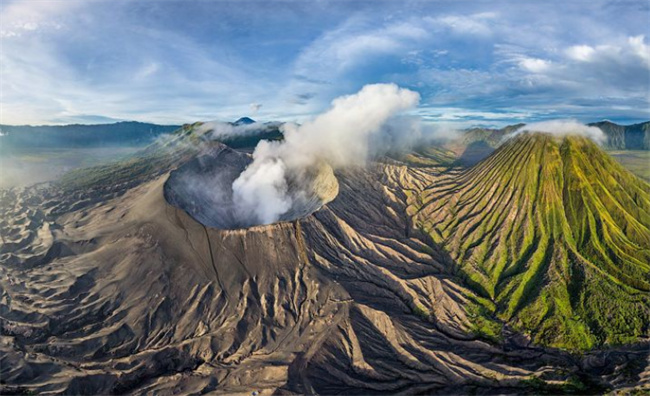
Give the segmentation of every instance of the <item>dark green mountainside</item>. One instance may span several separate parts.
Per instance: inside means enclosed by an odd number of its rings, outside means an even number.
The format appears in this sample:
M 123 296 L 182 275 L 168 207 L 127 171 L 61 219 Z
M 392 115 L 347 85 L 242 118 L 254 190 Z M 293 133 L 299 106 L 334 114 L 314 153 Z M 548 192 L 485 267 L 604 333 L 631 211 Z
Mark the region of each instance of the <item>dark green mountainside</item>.
M 607 137 L 606 148 L 614 150 L 650 150 L 650 122 L 647 122 L 625 126 L 616 124 L 609 121 L 594 122 L 588 125 L 597 127 L 603 131 Z
M 500 319 L 529 334 L 536 343 L 571 349 L 588 349 L 600 345 L 632 342 L 648 335 L 650 314 L 650 185 L 631 174 L 588 139 L 575 136 L 559 138 L 546 134 L 525 133 L 506 142 L 486 159 L 452 180 L 445 179 L 426 188 L 415 204 L 415 223 L 446 249 L 457 263 L 459 272 L 478 293 L 485 297 L 485 308 Z

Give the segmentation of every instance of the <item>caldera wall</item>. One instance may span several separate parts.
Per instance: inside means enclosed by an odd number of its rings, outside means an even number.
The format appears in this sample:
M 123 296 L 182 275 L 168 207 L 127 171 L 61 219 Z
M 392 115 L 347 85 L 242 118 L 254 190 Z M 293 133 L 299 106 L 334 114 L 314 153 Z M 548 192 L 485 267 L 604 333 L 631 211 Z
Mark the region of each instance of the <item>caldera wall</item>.
M 257 219 L 250 213 L 244 212 L 233 199 L 233 183 L 252 161 L 251 157 L 247 154 L 233 150 L 224 145 L 220 145 L 186 163 L 171 173 L 164 187 L 164 198 L 172 205 L 183 210 L 199 222 L 207 227 L 225 230 L 248 228 L 259 224 Z M 319 164 L 295 174 L 287 174 L 287 197 L 291 199 L 292 206 L 280 216 L 279 221 L 290 221 L 307 216 L 335 198 L 338 193 L 338 183 L 330 166 L 324 163 Z

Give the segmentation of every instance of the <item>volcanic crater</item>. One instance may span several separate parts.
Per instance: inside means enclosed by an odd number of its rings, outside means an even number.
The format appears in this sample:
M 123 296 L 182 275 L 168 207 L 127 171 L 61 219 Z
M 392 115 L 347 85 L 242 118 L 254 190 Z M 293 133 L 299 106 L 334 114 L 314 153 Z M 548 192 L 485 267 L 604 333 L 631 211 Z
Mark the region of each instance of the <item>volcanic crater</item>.
M 182 165 L 171 173 L 164 186 L 164 198 L 172 205 L 183 210 L 200 223 L 208 227 L 226 230 L 249 228 L 262 224 L 254 214 L 243 211 L 234 201 L 232 184 L 253 160 L 249 154 L 234 150 L 224 145 L 220 145 Z M 277 222 L 293 221 L 308 216 L 336 197 L 339 190 L 338 182 L 331 167 L 327 163 L 322 162 L 299 173 L 287 173 L 287 194 L 292 203 L 290 209 L 283 213 Z

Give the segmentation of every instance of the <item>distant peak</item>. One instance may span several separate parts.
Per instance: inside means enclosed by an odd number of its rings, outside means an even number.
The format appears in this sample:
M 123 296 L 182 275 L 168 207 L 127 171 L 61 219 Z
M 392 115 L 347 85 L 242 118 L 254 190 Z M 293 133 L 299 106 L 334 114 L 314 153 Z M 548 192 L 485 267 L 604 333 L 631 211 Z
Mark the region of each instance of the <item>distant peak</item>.
M 241 118 L 234 122 L 235 125 L 247 125 L 255 123 L 256 121 L 248 117 L 243 117 Z
M 613 121 L 607 119 L 603 119 L 603 120 L 593 123 L 587 125 L 602 125 L 604 124 L 619 125 L 614 122 L 611 122 Z

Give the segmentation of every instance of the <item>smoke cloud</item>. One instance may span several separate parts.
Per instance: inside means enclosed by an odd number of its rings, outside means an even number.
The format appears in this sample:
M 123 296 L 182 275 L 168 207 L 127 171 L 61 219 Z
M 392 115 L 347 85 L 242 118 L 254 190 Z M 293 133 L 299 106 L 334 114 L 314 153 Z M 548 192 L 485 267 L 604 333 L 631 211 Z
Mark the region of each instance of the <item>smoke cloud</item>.
M 372 136 L 369 152 L 380 154 L 389 152 L 396 153 L 411 149 L 416 146 L 434 143 L 442 144 L 462 136 L 462 131 L 443 123 L 425 123 L 420 116 L 415 116 L 399 115 L 389 119 L 381 128 L 381 132 Z
M 283 125 L 284 140 L 280 142 L 262 141 L 258 144 L 253 154 L 253 161 L 232 184 L 233 198 L 238 214 L 244 218 L 254 216 L 257 224 L 268 224 L 279 220 L 280 216 L 292 207 L 292 195 L 288 193 L 290 181 L 300 180 L 306 169 L 316 166 L 321 162 L 325 162 L 335 168 L 356 164 L 363 164 L 373 152 L 373 137 L 382 136 L 382 132 L 390 131 L 393 118 L 400 113 L 417 105 L 420 98 L 418 93 L 401 88 L 394 84 L 365 85 L 357 94 L 340 97 L 333 101 L 329 110 L 302 125 L 288 124 Z
M 245 124 L 237 125 L 230 123 L 215 121 L 205 122 L 197 128 L 198 135 L 206 135 L 209 139 L 219 140 L 231 137 L 246 136 L 266 131 L 278 126 L 278 123 L 270 123 L 266 124 L 257 122 L 250 124 Z
M 599 128 L 588 126 L 579 122 L 576 120 L 552 120 L 542 122 L 527 124 L 506 137 L 507 138 L 513 137 L 524 132 L 543 132 L 558 136 L 575 135 L 580 135 L 589 138 L 595 142 L 602 145 L 606 140 L 606 136 Z

